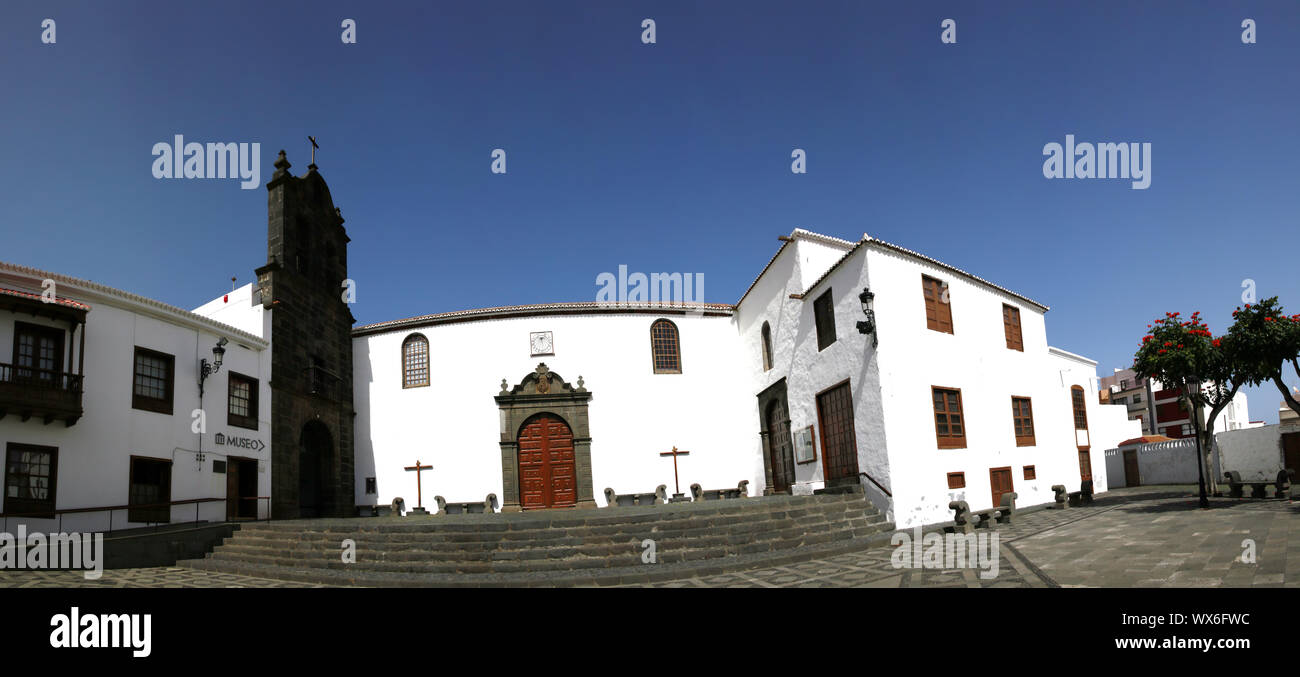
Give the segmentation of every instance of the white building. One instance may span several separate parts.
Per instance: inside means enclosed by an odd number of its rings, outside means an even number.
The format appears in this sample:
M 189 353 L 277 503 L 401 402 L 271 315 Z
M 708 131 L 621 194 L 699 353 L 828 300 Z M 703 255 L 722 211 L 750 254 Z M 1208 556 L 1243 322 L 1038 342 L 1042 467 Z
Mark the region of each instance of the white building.
M 1107 488 L 1100 452 L 1142 432 L 1120 409 L 1098 405 L 1095 362 L 1047 345 L 1043 304 L 918 253 L 865 236 L 855 242 L 795 229 L 737 303 L 563 303 L 450 312 L 355 327 L 347 302 L 347 233 L 317 167 L 295 178 L 282 151 L 268 187 L 268 254 L 255 282 L 200 307 L 193 313 L 89 282 L 6 264 L 0 265 L 0 341 L 14 344 L 15 362 L 0 369 L 0 441 L 7 449 L 5 515 L 92 508 L 63 516 L 63 528 L 99 528 L 153 521 L 350 514 L 403 497 L 407 505 L 479 501 L 494 493 L 500 510 L 604 506 L 606 487 L 620 494 L 731 488 L 745 482 L 749 495 L 860 489 L 901 527 L 949 520 L 951 499 L 986 509 L 1014 490 L 1022 507 L 1053 501 L 1051 486 Z M 202 363 L 224 339 L 224 364 L 199 390 Z M 153 512 L 108 507 L 212 499 Z M 48 279 L 56 286 L 54 303 L 40 300 Z M 206 411 L 206 430 L 196 433 L 195 411 Z
M 215 520 L 266 515 L 266 501 L 226 501 L 228 489 L 243 497 L 267 496 L 270 487 L 266 470 L 270 422 L 261 403 L 266 403 L 270 345 L 257 334 L 101 284 L 0 262 L 0 349 L 11 350 L 12 360 L 0 365 L 0 447 L 5 452 L 3 507 L 5 531 L 12 532 L 20 522 L 37 531 L 98 531 L 174 521 Z M 199 392 L 200 360 L 215 361 L 214 346 L 225 338 L 222 368 L 206 378 L 202 401 Z M 248 309 L 249 286 L 211 304 Z M 196 410 L 205 411 L 206 434 L 195 434 Z M 124 506 L 181 503 L 150 508 L 129 508 Z M 245 317 L 247 329 L 258 328 Z
M 1097 363 L 1047 345 L 1043 305 L 912 251 L 864 236 L 856 243 L 796 229 L 735 306 L 715 304 L 551 304 L 446 313 L 358 327 L 354 332 L 354 401 L 357 413 L 357 503 L 373 505 L 439 494 L 451 501 L 480 500 L 494 492 L 505 509 L 604 504 L 604 487 L 623 493 L 651 492 L 659 483 L 674 489 L 672 459 L 659 454 L 675 447 L 692 452 L 678 460 L 681 491 L 691 484 L 720 489 L 747 479 L 752 493 L 803 492 L 858 485 L 902 527 L 949 520 L 948 501 L 962 498 L 976 509 L 992 506 L 1003 491 L 1017 491 L 1021 506 L 1050 502 L 1054 483 L 1075 492 L 1084 478 L 1105 491 L 1104 462 L 1090 456 L 1142 431 L 1119 410 L 1100 407 L 1095 396 Z M 866 288 L 872 291 L 878 343 L 855 326 L 865 318 L 859 297 Z M 537 374 L 541 362 L 553 378 L 548 393 L 537 392 Z M 417 489 L 415 473 L 406 470 L 417 463 L 433 466 Z M 551 454 L 528 455 L 544 444 Z

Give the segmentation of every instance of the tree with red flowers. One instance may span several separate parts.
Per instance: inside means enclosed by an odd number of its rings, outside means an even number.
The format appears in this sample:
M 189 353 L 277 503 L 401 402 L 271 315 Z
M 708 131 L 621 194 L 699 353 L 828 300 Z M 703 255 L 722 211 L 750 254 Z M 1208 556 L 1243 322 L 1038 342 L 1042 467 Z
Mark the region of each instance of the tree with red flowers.
M 1235 320 L 1228 333 L 1234 344 L 1240 347 L 1239 368 L 1245 375 L 1248 383 L 1255 386 L 1270 380 L 1274 383 L 1290 408 L 1300 414 L 1300 405 L 1283 380 L 1283 374 L 1288 364 L 1300 378 L 1300 315 L 1285 316 L 1277 297 L 1271 297 L 1255 305 L 1247 304 L 1234 310 L 1233 315 Z
M 1231 337 L 1215 338 L 1197 312 L 1184 321 L 1178 313 L 1169 313 L 1154 322 L 1136 354 L 1133 368 L 1137 373 L 1160 381 L 1166 387 L 1180 392 L 1180 403 L 1189 412 L 1203 455 L 1199 460 L 1202 480 L 1202 505 L 1206 506 L 1204 476 L 1209 476 L 1209 491 L 1214 494 L 1217 483 L 1213 473 L 1204 471 L 1213 467 L 1209 458 L 1214 448 L 1214 422 L 1218 415 L 1229 405 L 1249 376 L 1237 366 L 1238 349 Z M 1202 425 L 1200 411 L 1209 406 L 1209 413 Z

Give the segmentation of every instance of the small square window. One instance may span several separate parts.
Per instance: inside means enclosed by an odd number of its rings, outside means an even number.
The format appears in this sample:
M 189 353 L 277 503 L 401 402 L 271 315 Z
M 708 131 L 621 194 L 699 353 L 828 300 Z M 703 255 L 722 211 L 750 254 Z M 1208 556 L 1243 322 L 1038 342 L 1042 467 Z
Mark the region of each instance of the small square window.
M 1036 475 L 1035 466 L 1031 465 L 1027 465 L 1023 467 L 1023 476 L 1025 480 L 1036 480 Z
M 948 488 L 951 489 L 962 489 L 966 487 L 965 483 L 964 472 L 947 472 Z

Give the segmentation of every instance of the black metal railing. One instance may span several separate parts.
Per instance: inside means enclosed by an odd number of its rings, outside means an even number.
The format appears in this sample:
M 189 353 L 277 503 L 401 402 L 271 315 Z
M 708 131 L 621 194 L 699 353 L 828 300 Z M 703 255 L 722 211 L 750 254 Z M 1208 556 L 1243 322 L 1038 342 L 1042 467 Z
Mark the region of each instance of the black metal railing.
M 106 532 L 112 532 L 115 526 L 114 513 L 124 511 L 128 513 L 125 524 L 143 524 L 157 528 L 165 525 L 187 523 L 172 519 L 171 509 L 177 506 L 194 505 L 195 511 L 192 523 L 196 524 L 202 521 L 239 521 L 243 520 L 272 521 L 270 496 L 251 496 L 231 498 L 208 498 L 188 499 L 156 503 L 62 509 L 31 512 L 12 512 L 0 513 L 0 530 L 9 533 L 9 519 L 44 519 L 57 520 L 58 524 L 57 528 L 61 533 L 64 515 L 106 512 L 108 518 Z M 229 514 L 231 502 L 240 502 L 255 501 L 259 509 L 262 500 L 267 502 L 266 517 L 233 517 Z M 199 510 L 200 504 L 220 502 L 227 505 L 227 514 L 218 519 L 201 520 Z M 150 519 L 148 512 L 166 510 L 167 519 Z M 138 517 L 144 519 L 131 519 Z
M 81 414 L 82 406 L 83 376 L 77 374 L 10 364 L 0 364 L 0 409 L 12 412 L 26 412 L 37 415 L 68 417 L 73 420 Z
M 303 369 L 303 383 L 311 394 L 335 401 L 340 399 L 339 392 L 342 379 L 337 375 L 319 366 L 313 366 Z

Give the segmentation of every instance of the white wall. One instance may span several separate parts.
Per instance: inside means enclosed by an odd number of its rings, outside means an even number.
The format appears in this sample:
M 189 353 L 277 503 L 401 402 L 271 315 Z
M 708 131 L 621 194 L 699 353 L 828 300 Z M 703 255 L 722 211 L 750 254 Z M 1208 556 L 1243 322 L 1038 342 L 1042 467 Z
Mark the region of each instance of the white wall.
M 1224 471 L 1238 471 L 1243 480 L 1260 479 L 1273 480 L 1284 465 L 1282 433 L 1300 432 L 1300 426 L 1272 424 L 1258 427 L 1216 433 L 1215 437 Z
M 575 386 L 580 375 L 592 396 L 589 407 L 594 498 L 602 506 L 604 488 L 613 487 L 617 493 L 650 492 L 661 483 L 674 490 L 672 459 L 658 454 L 675 446 L 692 453 L 679 459 L 681 491 L 689 496 L 689 485 L 697 482 L 707 489 L 735 486 L 748 479 L 751 495 L 762 491 L 763 476 L 756 402 L 742 377 L 742 352 L 733 318 L 628 313 L 538 316 L 462 322 L 354 338 L 356 430 L 356 492 L 359 502 L 383 506 L 399 495 L 413 508 L 417 493 L 415 473 L 403 470 L 418 460 L 435 468 L 422 474 L 424 505 L 432 507 L 434 494 L 452 501 L 474 501 L 494 492 L 503 504 L 499 408 L 493 398 L 500 392 L 503 377 L 512 388 L 541 363 Z M 649 336 L 650 324 L 663 316 L 678 326 L 683 374 L 653 374 Z M 429 339 L 432 386 L 402 389 L 400 348 L 405 337 L 418 331 Z M 553 331 L 555 356 L 530 357 L 529 334 L 535 331 Z M 365 494 L 366 477 L 376 477 L 378 494 Z
M 235 455 L 259 458 L 259 495 L 270 495 L 270 420 L 270 353 L 264 343 L 228 327 L 190 316 L 179 309 L 166 310 L 158 303 L 106 293 L 102 287 L 82 288 L 68 282 L 58 285 L 58 295 L 89 303 L 92 309 L 87 316 L 83 417 L 70 428 L 58 422 L 45 425 L 36 418 L 24 422 L 12 414 L 0 420 L 0 449 L 10 442 L 57 447 L 56 509 L 124 505 L 128 503 L 131 455 L 172 460 L 172 500 L 226 496 L 225 476 L 212 473 L 212 460 L 225 458 L 226 450 L 212 444 L 216 432 L 262 439 L 268 446 L 259 453 L 240 449 Z M 133 369 L 135 345 L 175 355 L 173 415 L 132 409 Z M 231 370 L 259 379 L 261 412 L 258 431 L 226 426 L 227 376 Z M 212 359 L 211 349 L 221 335 L 230 339 L 222 371 L 207 380 L 204 407 L 207 413 L 208 434 L 201 436 L 206 460 L 201 466 L 195 460 L 201 437 L 191 431 L 192 412 L 199 408 L 198 359 Z M 64 516 L 62 530 L 101 530 L 108 527 L 108 513 Z M 0 351 L 12 351 L 14 321 L 51 324 L 25 315 L 0 311 Z M 216 502 L 200 506 L 199 518 L 224 520 L 226 506 Z M 173 508 L 173 521 L 191 521 L 196 516 L 193 505 Z M 4 278 L 4 285 L 25 284 L 40 289 L 39 279 Z M 54 520 L 30 520 L 31 529 L 51 530 L 59 524 Z M 113 515 L 113 529 L 127 527 L 125 510 Z M 8 527 L 12 532 L 19 520 L 9 519 Z

